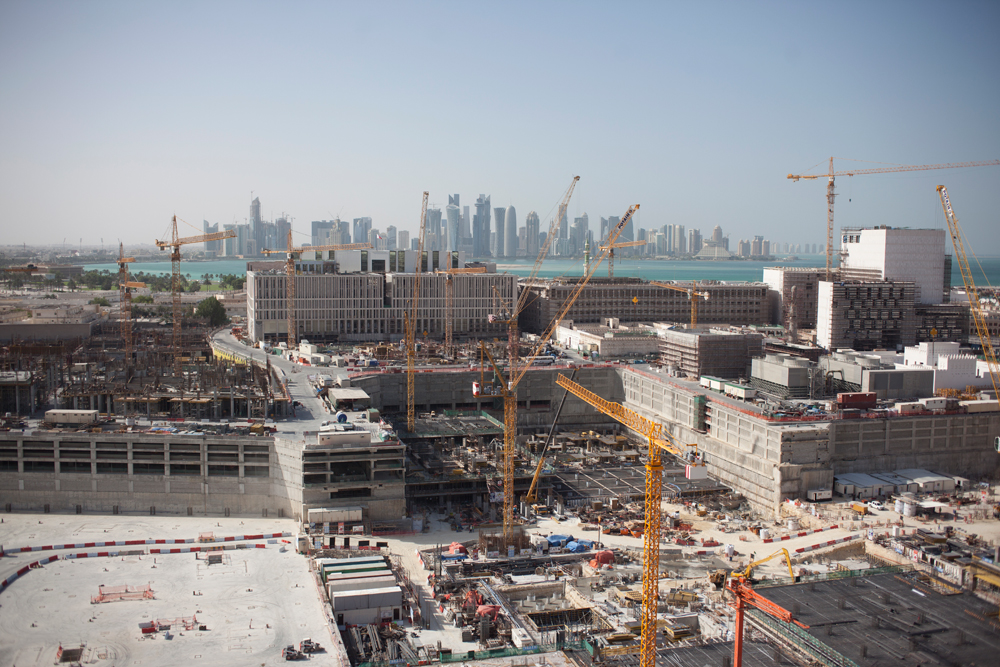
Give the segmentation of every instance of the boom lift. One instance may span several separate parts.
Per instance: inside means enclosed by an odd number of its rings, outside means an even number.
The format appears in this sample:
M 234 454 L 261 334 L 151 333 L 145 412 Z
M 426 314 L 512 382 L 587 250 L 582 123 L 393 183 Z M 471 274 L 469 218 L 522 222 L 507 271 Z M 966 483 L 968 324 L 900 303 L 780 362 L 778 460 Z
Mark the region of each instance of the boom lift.
M 427 211 L 429 195 L 429 191 L 424 191 L 423 195 L 418 238 L 418 249 L 416 259 L 413 296 L 410 303 L 410 310 L 404 321 L 404 331 L 407 360 L 407 431 L 413 433 L 415 429 L 415 353 L 416 319 L 419 300 L 420 279 L 424 255 L 423 251 L 425 236 Z
M 687 288 L 672 284 L 655 281 L 650 281 L 650 284 L 671 290 L 686 293 L 691 303 L 691 309 L 690 326 L 693 330 L 697 325 L 697 297 L 700 297 L 707 301 L 710 296 L 708 292 L 699 292 L 695 290 L 696 283 L 692 282 L 691 288 Z
M 646 245 L 647 241 L 643 240 L 638 241 L 629 241 L 617 243 L 602 245 L 599 246 L 600 250 L 609 250 L 608 277 L 613 279 L 613 269 L 615 256 L 614 251 L 619 248 L 637 247 Z
M 931 165 L 897 165 L 889 167 L 866 169 L 834 171 L 833 163 L 834 157 L 829 157 L 828 174 L 788 174 L 787 178 L 795 182 L 801 179 L 814 180 L 826 177 L 828 181 L 827 186 L 827 204 L 828 208 L 825 281 L 830 281 L 832 269 L 832 254 L 834 223 L 834 200 L 836 195 L 834 188 L 836 176 L 850 176 L 866 174 L 889 173 L 942 169 L 1000 165 L 1000 160 L 973 162 L 939 164 Z
M 1000 397 L 1000 370 L 978 294 L 968 261 L 959 223 L 951 205 L 945 185 L 938 185 L 937 190 L 945 215 L 964 284 L 967 294 L 973 319 L 979 336 L 996 396 Z
M 293 247 L 292 232 L 290 228 L 287 237 L 286 249 L 265 249 L 261 251 L 264 255 L 281 254 L 286 254 L 286 322 L 288 351 L 293 351 L 297 346 L 297 329 L 295 299 L 296 289 L 295 259 L 303 252 L 315 252 L 346 250 L 371 249 L 371 243 L 362 243 Z
M 683 452 L 664 429 L 662 424 L 646 418 L 620 404 L 605 400 L 560 374 L 556 383 L 601 412 L 613 418 L 630 429 L 645 436 L 648 441 L 648 462 L 646 466 L 645 505 L 645 517 L 643 538 L 642 619 L 640 658 L 640 667 L 655 667 L 658 586 L 659 572 L 662 483 L 663 468 L 660 454 L 665 450 L 679 458 L 684 458 Z
M 171 247 L 172 279 L 171 283 L 173 328 L 172 339 L 172 352 L 174 359 L 174 370 L 175 376 L 180 377 L 182 373 L 180 344 L 181 334 L 180 281 L 181 277 L 180 266 L 181 259 L 180 246 L 185 245 L 220 240 L 236 237 L 236 232 L 232 230 L 188 237 L 179 237 L 177 225 L 178 219 L 176 215 L 172 218 L 171 241 L 162 241 L 156 240 L 155 244 L 162 250 Z

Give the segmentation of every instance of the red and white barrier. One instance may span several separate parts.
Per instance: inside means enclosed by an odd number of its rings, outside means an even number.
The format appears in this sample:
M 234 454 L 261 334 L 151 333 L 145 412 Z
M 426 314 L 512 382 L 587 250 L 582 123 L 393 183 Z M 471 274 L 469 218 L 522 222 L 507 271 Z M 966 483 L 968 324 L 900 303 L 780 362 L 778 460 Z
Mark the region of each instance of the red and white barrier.
M 16 572 L 0 582 L 0 592 L 1 592 L 14 581 L 28 572 L 32 569 L 60 559 L 58 555 L 54 555 L 31 563 L 23 567 Z
M 159 544 L 189 544 L 198 542 L 197 538 L 177 538 L 175 539 L 145 539 L 91 542 L 67 544 L 22 547 L 5 550 L 8 553 L 21 553 L 41 551 L 77 549 L 84 549 L 120 546 L 137 546 Z M 238 542 L 274 538 L 291 537 L 291 532 L 246 535 L 215 538 L 213 542 Z
M 804 531 L 784 536 L 773 538 L 763 539 L 763 544 L 784 541 L 807 536 L 809 535 L 839 528 L 838 524 L 835 524 L 828 527 Z
M 805 547 L 799 548 L 794 551 L 797 553 L 802 553 L 850 541 L 857 539 L 861 536 L 859 535 L 848 535 L 850 536 L 812 545 Z

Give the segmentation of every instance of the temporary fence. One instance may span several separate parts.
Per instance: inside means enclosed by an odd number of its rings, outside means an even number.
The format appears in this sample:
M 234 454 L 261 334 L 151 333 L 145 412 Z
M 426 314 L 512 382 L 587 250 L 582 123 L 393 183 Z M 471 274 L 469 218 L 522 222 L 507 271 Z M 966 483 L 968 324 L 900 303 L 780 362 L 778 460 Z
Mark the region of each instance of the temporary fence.
M 85 542 L 81 543 L 18 547 L 4 550 L 0 550 L 0 555 L 7 553 L 20 553 L 57 550 L 99 548 L 117 546 L 135 546 L 148 545 L 204 543 L 208 541 L 200 538 L 145 539 Z M 235 536 L 217 537 L 213 536 L 212 543 L 250 541 L 264 539 L 271 539 L 289 537 L 293 534 L 289 532 L 280 533 L 252 534 Z
M 98 596 L 91 596 L 91 604 L 97 604 L 106 602 L 136 600 L 151 599 L 156 598 L 149 584 L 142 586 L 130 586 L 126 585 L 118 586 L 100 586 Z

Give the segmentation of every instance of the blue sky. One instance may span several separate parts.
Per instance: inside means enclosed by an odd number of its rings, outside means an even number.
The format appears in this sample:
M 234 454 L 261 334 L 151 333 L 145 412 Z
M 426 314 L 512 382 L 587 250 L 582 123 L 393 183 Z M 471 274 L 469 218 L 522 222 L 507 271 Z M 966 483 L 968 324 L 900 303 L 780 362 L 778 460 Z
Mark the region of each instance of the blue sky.
M 173 213 L 192 223 L 244 221 L 253 190 L 268 217 L 289 212 L 304 233 L 313 219 L 370 215 L 378 228 L 416 229 L 422 190 L 443 207 L 456 191 L 471 206 L 479 193 L 491 194 L 493 206 L 515 204 L 520 222 L 531 209 L 547 220 L 575 173 L 581 177 L 569 214 L 589 213 L 591 224 L 640 202 L 639 227 L 678 223 L 708 232 L 718 223 L 734 240 L 758 233 L 777 241 L 822 243 L 825 235 L 825 183 L 787 181 L 786 174 L 824 166 L 829 155 L 890 163 L 929 164 L 1000 158 L 1000 40 L 998 3 L 847 2 L 411 3 L 7 2 L 0 6 L 0 210 L 3 243 L 61 242 L 61 238 L 149 243 L 161 236 Z M 837 224 L 942 227 L 944 222 L 934 185 L 945 183 L 970 243 L 982 254 L 1000 254 L 1000 166 L 838 179 Z M 865 166 L 838 160 L 837 167 Z

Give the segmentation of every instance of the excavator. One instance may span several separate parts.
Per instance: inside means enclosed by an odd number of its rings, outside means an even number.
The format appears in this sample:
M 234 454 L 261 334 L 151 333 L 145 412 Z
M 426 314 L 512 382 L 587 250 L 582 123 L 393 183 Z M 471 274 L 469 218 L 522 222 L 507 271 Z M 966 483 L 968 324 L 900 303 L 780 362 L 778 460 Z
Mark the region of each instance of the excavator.
M 773 553 L 761 559 L 749 563 L 744 570 L 734 570 L 731 574 L 732 577 L 742 579 L 752 583 L 753 581 L 752 572 L 754 568 L 771 560 L 780 556 L 784 556 L 788 570 L 790 579 L 795 579 L 789 552 L 785 548 L 781 548 Z M 726 580 L 729 576 L 725 570 L 719 569 L 709 574 L 709 581 L 717 590 L 721 590 L 725 585 Z

